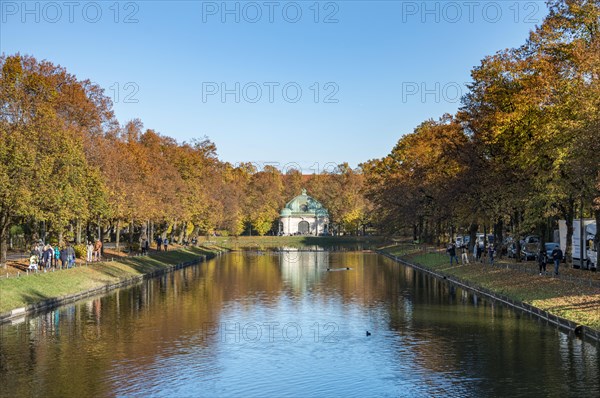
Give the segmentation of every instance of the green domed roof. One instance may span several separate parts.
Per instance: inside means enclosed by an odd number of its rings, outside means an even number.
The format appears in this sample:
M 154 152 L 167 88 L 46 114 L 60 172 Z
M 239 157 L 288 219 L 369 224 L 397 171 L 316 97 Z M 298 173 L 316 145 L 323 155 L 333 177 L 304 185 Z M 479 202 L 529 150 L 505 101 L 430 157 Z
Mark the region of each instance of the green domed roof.
M 308 195 L 307 196 L 307 192 L 304 188 L 301 194 L 289 201 L 281 212 L 281 216 L 302 215 L 309 215 L 321 217 L 328 217 L 328 211 L 323 206 L 320 202 Z

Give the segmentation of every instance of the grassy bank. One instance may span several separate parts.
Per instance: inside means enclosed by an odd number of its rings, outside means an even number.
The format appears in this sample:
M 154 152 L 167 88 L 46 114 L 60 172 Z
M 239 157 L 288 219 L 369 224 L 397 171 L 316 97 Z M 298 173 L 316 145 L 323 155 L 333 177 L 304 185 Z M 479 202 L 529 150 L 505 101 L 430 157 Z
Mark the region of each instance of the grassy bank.
M 79 266 L 75 268 L 53 272 L 32 274 L 25 276 L 4 279 L 0 280 L 0 314 L 48 299 L 74 294 L 88 290 L 116 283 L 124 279 L 149 273 L 163 269 L 168 266 L 194 260 L 200 256 L 213 254 L 215 252 L 205 248 L 187 248 L 175 251 L 154 253 L 150 256 L 138 257 L 122 257 L 109 262 L 95 263 L 89 266 Z
M 212 245 L 232 250 L 250 248 L 254 248 L 262 250 L 272 248 L 279 248 L 283 247 L 296 248 L 311 246 L 318 246 L 328 248 L 340 246 L 346 246 L 350 247 L 357 246 L 369 247 L 383 243 L 384 238 L 372 236 L 308 236 L 242 236 L 238 237 L 211 237 L 205 238 L 199 242 L 205 245 Z
M 410 245 L 386 247 L 382 250 L 401 258 L 406 261 L 417 264 L 443 274 L 456 277 L 494 292 L 531 305 L 582 325 L 600 330 L 600 289 L 589 285 L 589 280 L 598 281 L 598 275 L 583 271 L 570 269 L 561 264 L 560 273 L 568 277 L 575 276 L 567 280 L 553 277 L 549 275 L 538 275 L 535 263 L 519 263 L 520 270 L 502 268 L 503 264 L 515 263 L 509 260 L 504 260 L 496 263 L 499 267 L 493 267 L 479 263 L 472 263 L 468 265 L 455 266 L 449 266 L 449 258 L 444 252 L 424 251 Z M 551 273 L 553 266 L 549 264 L 547 270 Z

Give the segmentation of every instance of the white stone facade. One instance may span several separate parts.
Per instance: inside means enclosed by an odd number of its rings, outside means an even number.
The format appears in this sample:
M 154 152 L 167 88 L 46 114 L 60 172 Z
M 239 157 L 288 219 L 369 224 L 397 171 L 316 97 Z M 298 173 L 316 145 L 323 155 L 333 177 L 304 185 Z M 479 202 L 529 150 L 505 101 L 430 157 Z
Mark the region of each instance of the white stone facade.
M 306 190 L 302 190 L 302 194 L 289 201 L 280 213 L 279 232 L 280 235 L 314 235 L 312 236 L 327 235 L 329 232 L 329 218 L 327 209 L 324 208 L 320 202 L 307 195 Z
M 283 235 L 322 235 L 328 232 L 328 217 L 305 216 L 303 217 L 297 216 L 280 216 L 280 233 Z M 302 221 L 308 223 L 308 230 L 305 229 L 306 224 L 301 225 Z

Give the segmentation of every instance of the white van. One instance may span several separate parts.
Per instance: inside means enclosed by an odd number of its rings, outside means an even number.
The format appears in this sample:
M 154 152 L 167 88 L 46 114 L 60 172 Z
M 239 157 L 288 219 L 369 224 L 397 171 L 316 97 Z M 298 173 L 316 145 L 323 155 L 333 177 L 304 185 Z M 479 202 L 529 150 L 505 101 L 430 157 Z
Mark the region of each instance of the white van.
M 588 223 L 584 222 L 583 248 L 580 248 L 582 242 L 580 239 L 581 235 L 580 220 L 573 220 L 573 227 L 572 246 L 573 254 L 572 256 L 573 260 L 573 266 L 578 267 L 582 269 L 595 270 L 597 269 L 598 261 L 598 255 L 594 242 L 597 231 L 596 221 L 591 221 Z
M 598 265 L 598 256 L 594 241 L 597 231 L 596 221 L 593 219 L 583 219 L 583 241 L 581 237 L 582 228 L 580 219 L 573 220 L 572 251 L 573 268 L 596 270 Z M 565 252 L 567 232 L 567 228 L 565 220 L 559 220 L 559 234 L 561 251 Z

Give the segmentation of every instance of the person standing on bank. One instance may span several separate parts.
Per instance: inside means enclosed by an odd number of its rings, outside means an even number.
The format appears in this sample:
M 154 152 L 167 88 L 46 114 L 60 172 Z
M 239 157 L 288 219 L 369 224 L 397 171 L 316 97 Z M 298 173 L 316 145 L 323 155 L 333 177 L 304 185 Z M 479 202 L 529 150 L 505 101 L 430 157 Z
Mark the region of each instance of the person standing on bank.
M 68 261 L 68 255 L 66 246 L 64 246 L 60 251 L 61 269 L 63 269 L 67 267 Z
M 456 260 L 456 264 L 459 265 L 458 258 L 456 254 L 456 245 L 453 243 L 451 243 L 447 249 L 447 251 L 450 257 L 450 264 L 452 267 L 453 261 L 454 258 Z
M 75 266 L 76 256 L 76 254 L 73 247 L 68 242 L 67 244 L 66 250 L 67 254 L 67 268 L 71 268 Z
M 157 251 L 161 251 L 161 247 L 163 242 L 161 237 L 159 235 L 156 239 L 157 247 Z
M 164 241 L 163 239 L 163 243 L 164 251 L 168 251 L 168 246 L 169 242 L 168 238 L 165 237 Z
M 54 268 L 57 269 L 59 268 L 60 254 L 60 250 L 58 244 L 56 244 L 53 249 L 54 253 L 53 258 L 54 256 Z
M 563 258 L 563 254 L 561 249 L 557 245 L 553 250 L 551 255 L 554 263 L 554 274 L 558 276 L 559 274 L 559 266 L 560 262 Z
M 94 244 L 94 248 L 93 252 L 94 256 L 94 261 L 99 262 L 101 258 L 102 247 L 102 243 L 100 239 L 97 239 Z
M 475 244 L 476 246 L 476 260 L 483 263 L 483 259 L 482 257 L 483 251 L 483 247 L 476 242 Z
M 93 261 L 94 247 L 94 246 L 91 241 L 88 241 L 86 247 L 86 261 L 87 263 L 91 263 Z
M 466 245 L 462 245 L 461 248 L 461 261 L 463 265 L 469 264 L 468 253 L 468 251 Z
M 547 255 L 545 250 L 542 246 L 538 255 L 539 275 L 542 275 L 542 271 L 545 275 L 546 271 L 547 260 Z
M 488 256 L 490 264 L 491 265 L 493 266 L 494 264 L 494 257 L 495 251 L 494 246 L 491 242 L 488 246 Z

